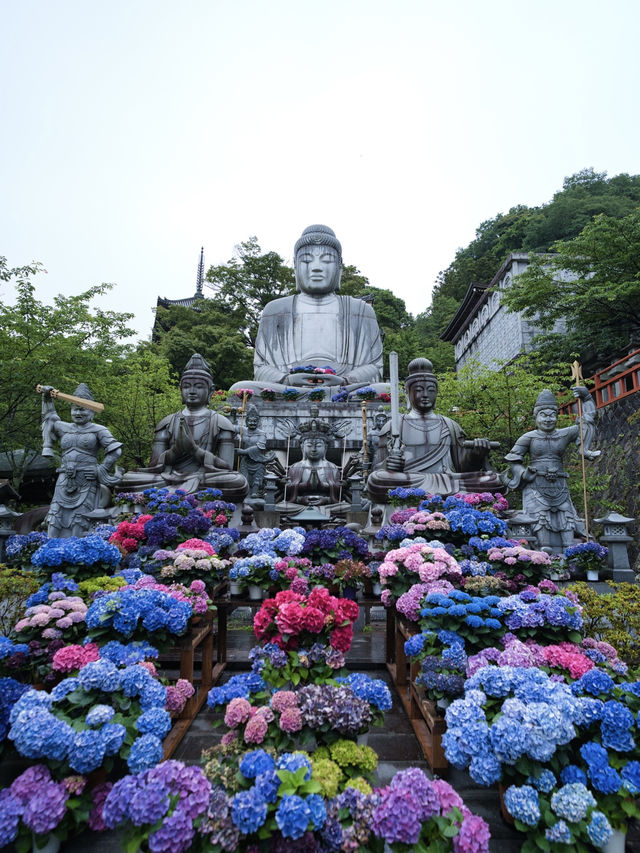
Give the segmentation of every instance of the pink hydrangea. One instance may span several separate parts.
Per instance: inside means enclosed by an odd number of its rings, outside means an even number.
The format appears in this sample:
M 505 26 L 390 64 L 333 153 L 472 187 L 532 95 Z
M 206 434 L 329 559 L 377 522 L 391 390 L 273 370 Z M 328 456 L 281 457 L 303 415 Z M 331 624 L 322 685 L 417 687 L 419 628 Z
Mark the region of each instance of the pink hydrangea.
M 489 849 L 490 833 L 489 827 L 485 821 L 479 816 L 468 813 L 464 818 L 458 835 L 453 837 L 453 847 L 454 853 L 488 853 Z
M 229 703 L 226 708 L 224 720 L 225 724 L 231 728 L 235 728 L 242 723 L 246 722 L 250 717 L 252 708 L 248 700 L 242 697 L 234 697 Z
M 431 785 L 435 787 L 440 801 L 441 814 L 445 814 L 453 808 L 460 808 L 464 805 L 461 798 L 452 786 L 444 780 L 440 779 L 433 779 Z
M 299 708 L 295 707 L 289 707 L 284 710 L 281 715 L 279 721 L 279 725 L 283 732 L 291 733 L 302 730 L 302 714 Z
M 286 708 L 297 707 L 297 699 L 296 694 L 292 691 L 280 690 L 273 694 L 270 701 L 271 708 L 278 713 L 283 712 Z
M 262 715 L 256 715 L 247 722 L 244 733 L 244 740 L 246 743 L 259 744 L 263 742 L 268 730 L 268 724 Z
M 192 538 L 178 545 L 176 550 L 181 551 L 187 549 L 205 551 L 210 556 L 215 555 L 215 550 L 211 544 L 201 539 L 196 538 Z

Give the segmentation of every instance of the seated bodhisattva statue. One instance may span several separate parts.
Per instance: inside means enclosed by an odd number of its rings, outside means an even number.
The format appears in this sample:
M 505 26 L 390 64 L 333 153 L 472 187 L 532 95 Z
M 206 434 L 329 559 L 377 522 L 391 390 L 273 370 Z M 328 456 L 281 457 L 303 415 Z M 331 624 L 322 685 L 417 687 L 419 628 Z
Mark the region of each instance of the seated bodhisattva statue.
M 303 459 L 290 466 L 288 474 L 289 483 L 286 492 L 287 500 L 294 503 L 318 505 L 335 504 L 340 500 L 340 486 L 342 475 L 341 469 L 326 458 L 327 447 L 330 440 L 330 428 L 328 423 L 312 418 L 299 426 Z
M 269 388 L 279 392 L 290 386 L 311 389 L 318 384 L 341 386 L 349 390 L 380 382 L 382 374 L 382 345 L 379 327 L 373 309 L 363 300 L 338 293 L 341 275 L 341 245 L 332 229 L 321 224 L 307 227 L 293 249 L 298 294 L 273 300 L 264 307 L 257 334 L 254 363 L 254 380 L 237 383 L 230 389 L 247 388 L 257 391 Z M 330 368 L 333 373 L 303 372 L 295 368 Z
M 194 353 L 181 375 L 180 386 L 184 409 L 162 419 L 156 428 L 149 467 L 129 472 L 122 478 L 121 489 L 129 491 L 139 491 L 150 487 L 183 489 L 188 493 L 194 493 L 203 488 L 210 487 L 222 490 L 224 499 L 235 502 L 242 500 L 248 491 L 247 481 L 240 473 L 233 471 L 235 427 L 226 417 L 208 408 L 209 401 L 214 388 L 213 379 L 207 363 L 201 355 Z
M 434 412 L 438 384 L 429 360 L 420 357 L 409 364 L 405 388 L 411 410 L 400 418 L 398 446 L 392 446 L 392 425 L 389 421 L 382 429 L 374 469 L 368 478 L 367 489 L 373 501 L 381 503 L 388 502 L 387 491 L 399 486 L 424 489 L 431 494 L 449 495 L 461 492 L 498 491 L 502 485 L 498 476 L 488 468 L 487 456 L 494 443 L 486 439 L 467 440 L 461 427 L 452 419 Z

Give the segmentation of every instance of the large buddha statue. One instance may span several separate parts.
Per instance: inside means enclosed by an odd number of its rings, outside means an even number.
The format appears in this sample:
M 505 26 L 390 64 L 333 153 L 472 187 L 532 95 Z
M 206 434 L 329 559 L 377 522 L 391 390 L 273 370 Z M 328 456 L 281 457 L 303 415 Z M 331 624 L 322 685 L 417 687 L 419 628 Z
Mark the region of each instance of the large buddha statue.
M 249 489 L 244 475 L 233 471 L 235 426 L 225 417 L 207 407 L 214 387 L 213 380 L 208 364 L 200 354 L 193 354 L 179 379 L 184 409 L 162 419 L 156 427 L 149 467 L 126 473 L 121 484 L 122 489 L 136 491 L 154 487 L 186 490 L 189 494 L 210 486 L 222 490 L 224 499 L 235 502 L 243 499 Z
M 298 294 L 273 300 L 264 308 L 257 334 L 254 363 L 254 380 L 237 383 L 230 389 L 249 388 L 254 391 L 269 388 L 279 391 L 292 386 L 310 389 L 318 384 L 343 386 L 350 390 L 380 381 L 382 374 L 382 345 L 379 327 L 373 309 L 363 300 L 339 294 L 341 271 L 341 245 L 332 229 L 322 225 L 312 225 L 305 229 L 294 247 L 294 261 Z M 335 373 L 294 372 L 294 368 L 307 367 L 316 368 L 330 368 Z
M 498 491 L 502 485 L 498 475 L 489 468 L 486 458 L 493 443 L 486 439 L 467 440 L 461 427 L 453 420 L 434 411 L 438 385 L 430 360 L 418 357 L 409 364 L 405 385 L 410 411 L 400 418 L 399 446 L 390 446 L 391 422 L 382 427 L 374 469 L 368 478 L 367 489 L 373 501 L 384 503 L 388 501 L 387 490 L 400 486 L 425 489 L 426 493 L 446 495 L 462 492 Z

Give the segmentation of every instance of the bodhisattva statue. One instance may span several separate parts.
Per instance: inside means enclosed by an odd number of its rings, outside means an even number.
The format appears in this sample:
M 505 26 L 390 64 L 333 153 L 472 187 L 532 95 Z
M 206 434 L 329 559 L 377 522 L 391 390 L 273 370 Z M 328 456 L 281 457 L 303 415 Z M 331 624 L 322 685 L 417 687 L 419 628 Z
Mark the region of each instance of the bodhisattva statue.
M 262 494 L 266 466 L 276 458 L 275 452 L 266 452 L 267 434 L 259 428 L 260 417 L 257 407 L 251 403 L 247 408 L 244 425 L 242 429 L 242 438 L 241 445 L 237 450 L 239 458 L 239 470 L 248 482 L 250 499 L 260 498 Z
M 558 406 L 554 394 L 549 390 L 544 390 L 538 396 L 533 412 L 537 428 L 522 435 L 505 458 L 510 464 L 509 474 L 503 474 L 504 483 L 511 489 L 522 488 L 523 512 L 536 520 L 533 529 L 536 534 L 539 548 L 547 547 L 558 552 L 573 544 L 574 533 L 586 537 L 584 521 L 579 517 L 570 497 L 567 480 L 568 476 L 563 469 L 563 456 L 570 443 L 580 444 L 580 429 L 579 424 L 557 430 Z M 595 433 L 594 421 L 595 406 L 588 390 L 580 385 L 573 389 L 574 397 L 581 398 L 583 406 L 583 423 L 584 457 L 590 460 L 597 458 L 601 451 L 591 451 L 590 446 Z M 527 466 L 524 460 L 528 455 L 530 461 Z
M 327 446 L 330 439 L 329 423 L 313 419 L 300 425 L 301 442 L 303 459 L 289 467 L 289 481 L 286 491 L 287 502 L 318 505 L 337 504 L 340 499 L 341 468 L 326 459 Z
M 498 476 L 488 467 L 487 456 L 493 444 L 487 439 L 466 440 L 464 432 L 458 424 L 449 418 L 434 412 L 438 384 L 429 360 L 420 357 L 409 364 L 405 385 L 410 411 L 400 418 L 399 445 L 394 447 L 390 421 L 381 430 L 377 457 L 366 486 L 373 501 L 380 503 L 388 502 L 387 491 L 399 486 L 425 489 L 427 493 L 445 495 L 461 492 L 498 491 L 503 485 Z
M 339 294 L 342 258 L 341 245 L 332 229 L 320 224 L 307 227 L 293 249 L 298 294 L 273 300 L 264 307 L 257 334 L 254 363 L 254 381 L 243 381 L 231 387 L 232 391 L 242 387 L 257 391 L 268 388 L 281 392 L 287 387 L 314 388 L 317 384 L 342 386 L 348 390 L 380 382 L 382 375 L 382 345 L 379 327 L 373 309 L 363 300 Z M 311 365 L 318 368 L 331 367 L 336 375 L 293 372 L 294 368 Z
M 120 487 L 128 491 L 138 491 L 153 487 L 185 490 L 189 494 L 204 488 L 211 487 L 222 490 L 224 499 L 235 502 L 242 500 L 247 493 L 248 488 L 245 476 L 232 470 L 234 458 L 236 427 L 225 417 L 207 407 L 214 387 L 212 375 L 205 359 L 200 354 L 193 354 L 181 375 L 180 386 L 184 408 L 160 421 L 156 428 L 149 467 L 126 473 Z
M 93 423 L 94 412 L 76 403 L 71 406 L 72 424 L 62 421 L 56 411 L 51 395 L 52 386 L 40 386 L 42 401 L 43 456 L 54 456 L 53 445 L 59 440 L 62 458 L 54 493 L 47 517 L 49 537 L 62 538 L 85 535 L 92 528 L 92 521 L 88 516 L 93 510 L 109 506 L 111 496 L 110 488 L 119 481 L 119 476 L 111 473 L 122 452 L 122 444 L 117 441 L 106 427 Z M 90 389 L 83 382 L 74 393 L 74 397 L 93 400 Z M 103 455 L 99 462 L 101 451 Z

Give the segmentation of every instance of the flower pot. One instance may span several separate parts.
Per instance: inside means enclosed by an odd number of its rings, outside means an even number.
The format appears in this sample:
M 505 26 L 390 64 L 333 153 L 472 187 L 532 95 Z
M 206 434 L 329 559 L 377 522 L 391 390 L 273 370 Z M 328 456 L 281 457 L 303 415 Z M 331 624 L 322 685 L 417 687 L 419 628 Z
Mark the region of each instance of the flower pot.
M 32 849 L 33 853 L 56 853 L 60 848 L 60 839 L 54 834 L 49 834 L 49 839 L 45 844 L 43 841 L 44 837 L 40 837 L 32 833 Z M 40 842 L 43 846 L 38 846 Z
M 375 596 L 380 596 L 382 592 L 382 587 L 380 583 L 378 582 L 373 582 L 372 587 L 372 594 Z
M 562 580 L 562 575 L 558 572 L 551 572 L 548 578 L 552 581 L 558 581 Z
M 611 837 L 607 843 L 600 848 L 605 853 L 625 853 L 626 833 L 620 830 L 616 830 L 614 829 Z
M 239 583 L 235 581 L 229 581 L 229 594 L 232 596 L 239 596 L 241 593 L 241 588 Z
M 436 707 L 442 714 L 444 717 L 444 713 L 451 703 L 450 699 L 446 697 L 443 697 L 436 700 Z
M 587 569 L 586 573 L 588 581 L 599 581 L 599 569 Z
M 248 584 L 248 596 L 250 600 L 261 600 L 263 596 L 263 590 L 261 586 L 254 584 Z

